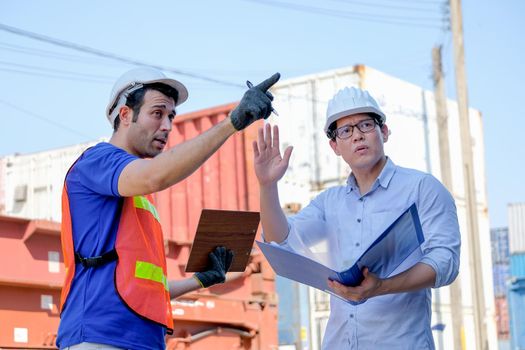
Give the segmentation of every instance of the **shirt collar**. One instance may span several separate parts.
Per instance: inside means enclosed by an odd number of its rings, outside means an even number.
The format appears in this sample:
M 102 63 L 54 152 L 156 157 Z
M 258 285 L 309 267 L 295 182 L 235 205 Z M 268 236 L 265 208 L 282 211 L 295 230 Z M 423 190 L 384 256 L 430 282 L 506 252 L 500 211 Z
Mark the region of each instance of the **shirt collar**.
M 388 156 L 386 163 L 376 181 L 382 187 L 386 189 L 388 186 L 395 172 L 396 166 Z M 357 183 L 354 175 L 351 172 L 347 180 L 347 193 L 350 193 L 352 191 L 357 191 Z M 377 186 L 373 186 L 374 189 Z
M 393 163 L 389 157 L 387 157 L 387 161 L 385 165 L 378 178 L 378 179 L 380 186 L 386 189 L 388 186 L 395 172 L 396 168 L 395 164 Z
M 347 183 L 346 190 L 347 194 L 356 189 L 357 187 L 356 181 L 355 177 L 352 172 L 351 172 L 347 179 Z

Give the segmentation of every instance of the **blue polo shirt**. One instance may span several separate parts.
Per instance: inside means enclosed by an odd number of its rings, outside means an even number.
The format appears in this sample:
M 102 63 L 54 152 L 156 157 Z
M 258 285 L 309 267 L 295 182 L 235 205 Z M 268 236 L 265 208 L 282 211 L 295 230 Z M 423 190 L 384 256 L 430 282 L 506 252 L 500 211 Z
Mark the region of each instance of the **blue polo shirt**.
M 57 347 L 63 348 L 83 342 L 101 343 L 128 349 L 165 349 L 165 328 L 138 315 L 125 305 L 116 291 L 114 275 L 116 265 L 116 260 L 100 267 L 86 268 L 76 263 L 75 274 L 67 300 L 62 311 L 57 340 Z M 98 256 L 113 249 L 119 224 L 123 200 L 118 191 L 118 179 L 125 166 L 138 158 L 109 143 L 100 143 L 85 152 L 71 169 L 66 178 L 72 223 L 74 249 L 84 257 Z

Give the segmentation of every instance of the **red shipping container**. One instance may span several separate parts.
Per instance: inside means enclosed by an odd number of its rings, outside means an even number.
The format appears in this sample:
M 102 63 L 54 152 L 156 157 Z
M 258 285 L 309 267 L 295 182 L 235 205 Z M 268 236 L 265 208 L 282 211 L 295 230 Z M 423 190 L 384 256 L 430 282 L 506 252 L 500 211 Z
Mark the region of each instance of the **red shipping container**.
M 175 334 L 168 342 L 168 348 L 197 349 L 221 348 L 219 344 L 224 344 L 224 349 L 236 346 L 241 349 L 264 349 L 277 348 L 277 306 L 273 271 L 259 253 L 251 257 L 251 263 L 245 274 L 235 281 L 185 296 L 174 303 Z M 155 195 L 156 204 L 162 223 L 168 251 L 168 273 L 171 278 L 187 277 L 184 271 L 202 208 L 213 209 L 259 211 L 259 190 L 253 167 L 253 154 L 252 141 L 257 139 L 257 130 L 263 123 L 259 121 L 242 132 L 237 133 L 227 140 L 221 148 L 187 179 Z M 168 141 L 167 148 L 171 148 L 204 132 L 227 117 L 236 104 L 229 104 L 180 116 L 174 119 L 174 126 Z
M 156 203 L 163 226 L 165 237 L 172 242 L 185 245 L 191 242 L 196 229 L 201 210 L 205 208 L 211 209 L 244 210 L 258 211 L 259 207 L 258 193 L 258 186 L 253 167 L 253 159 L 252 140 L 256 140 L 257 134 L 257 126 L 262 126 L 262 122 L 258 122 L 241 132 L 237 133 L 231 137 L 199 168 L 189 177 L 183 181 L 161 192 L 156 195 Z M 223 120 L 236 104 L 220 106 L 175 117 L 174 126 L 167 143 L 168 149 L 195 137 L 204 132 L 219 122 Z
M 61 256 L 60 235 L 60 227 L 58 223 L 39 220 L 30 220 L 0 216 L 0 285 L 0 347 L 29 348 L 54 348 L 59 320 L 58 306 L 61 288 L 64 276 L 64 269 Z
M 498 339 L 502 339 L 506 340 L 510 338 L 510 333 L 509 314 L 508 305 L 506 296 L 500 296 L 495 298 L 496 314 L 496 321 L 497 327 Z

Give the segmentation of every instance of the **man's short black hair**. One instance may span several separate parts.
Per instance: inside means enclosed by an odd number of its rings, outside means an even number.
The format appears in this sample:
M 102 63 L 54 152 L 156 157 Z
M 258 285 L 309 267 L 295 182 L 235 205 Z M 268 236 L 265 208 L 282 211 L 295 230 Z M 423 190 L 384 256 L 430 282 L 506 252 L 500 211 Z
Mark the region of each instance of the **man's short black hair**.
M 327 136 L 330 140 L 335 141 L 336 137 L 335 132 L 337 125 L 337 120 L 330 124 L 326 133 Z M 379 127 L 382 127 L 384 123 L 382 121 L 382 117 L 374 113 L 367 113 L 370 117 L 374 119 Z
M 134 114 L 132 121 L 136 122 L 139 113 L 142 106 L 144 102 L 144 96 L 148 90 L 153 90 L 158 91 L 167 96 L 173 98 L 176 104 L 178 97 L 178 91 L 172 87 L 168 85 L 161 83 L 156 83 L 146 84 L 141 88 L 131 93 L 128 97 L 126 101 L 126 106 L 132 109 Z M 120 123 L 120 117 L 118 114 L 114 121 L 114 131 L 117 131 Z

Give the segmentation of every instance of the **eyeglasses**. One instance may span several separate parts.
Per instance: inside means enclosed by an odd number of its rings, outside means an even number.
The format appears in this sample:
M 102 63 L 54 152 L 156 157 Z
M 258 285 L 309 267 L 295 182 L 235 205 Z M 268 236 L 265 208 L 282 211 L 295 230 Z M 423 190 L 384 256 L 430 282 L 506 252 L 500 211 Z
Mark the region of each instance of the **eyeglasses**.
M 354 125 L 348 124 L 342 126 L 332 131 L 331 138 L 336 137 L 340 139 L 347 139 L 352 136 L 355 126 L 362 133 L 369 133 L 374 130 L 377 123 L 374 119 L 366 119 L 361 121 Z

